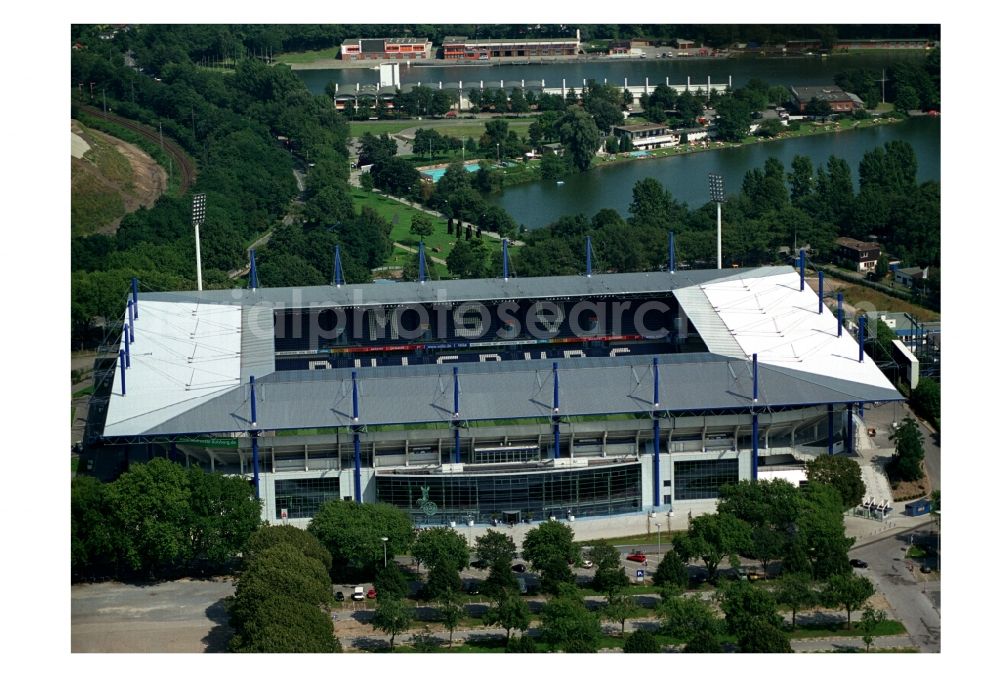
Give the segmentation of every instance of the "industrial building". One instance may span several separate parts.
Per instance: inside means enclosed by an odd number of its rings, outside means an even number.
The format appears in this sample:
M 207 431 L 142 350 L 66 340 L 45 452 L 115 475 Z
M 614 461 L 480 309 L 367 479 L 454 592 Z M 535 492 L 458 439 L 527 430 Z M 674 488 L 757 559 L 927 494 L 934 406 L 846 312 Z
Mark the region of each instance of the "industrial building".
M 522 59 L 544 57 L 564 57 L 577 55 L 580 50 L 580 36 L 578 30 L 575 38 L 515 39 L 493 39 L 471 40 L 463 36 L 450 36 L 445 38 L 442 44 L 443 59 L 453 61 L 487 61 L 491 59 L 511 58 Z
M 266 521 L 304 524 L 325 500 L 384 501 L 406 510 L 417 524 L 527 522 L 548 518 L 597 519 L 674 510 L 697 514 L 713 509 L 722 484 L 800 470 L 802 461 L 852 446 L 857 415 L 865 404 L 900 400 L 900 396 L 845 327 L 841 310 L 833 311 L 804 281 L 804 258 L 799 267 L 674 271 L 610 274 L 551 277 L 483 279 L 359 285 L 344 284 L 337 265 L 330 286 L 138 293 L 134 283 L 121 337 L 99 361 L 82 469 L 106 477 L 155 456 L 255 480 Z
M 340 54 L 342 60 L 349 61 L 372 60 L 408 60 L 433 58 L 432 43 L 426 38 L 389 38 L 367 39 L 357 39 L 347 40 L 341 45 Z

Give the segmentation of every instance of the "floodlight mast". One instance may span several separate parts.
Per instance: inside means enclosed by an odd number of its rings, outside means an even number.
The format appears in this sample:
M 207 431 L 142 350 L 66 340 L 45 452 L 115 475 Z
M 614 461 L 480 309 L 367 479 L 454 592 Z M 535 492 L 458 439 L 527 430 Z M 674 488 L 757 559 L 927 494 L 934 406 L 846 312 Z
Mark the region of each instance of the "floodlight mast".
M 709 173 L 709 185 L 711 201 L 715 202 L 717 206 L 717 269 L 722 269 L 722 233 L 721 229 L 722 223 L 721 210 L 721 206 L 725 199 L 724 182 L 721 174 Z
M 197 278 L 197 287 L 199 291 L 203 290 L 201 257 L 200 246 L 200 233 L 199 228 L 204 223 L 206 194 L 201 194 L 193 195 L 192 208 L 192 221 L 194 228 Z

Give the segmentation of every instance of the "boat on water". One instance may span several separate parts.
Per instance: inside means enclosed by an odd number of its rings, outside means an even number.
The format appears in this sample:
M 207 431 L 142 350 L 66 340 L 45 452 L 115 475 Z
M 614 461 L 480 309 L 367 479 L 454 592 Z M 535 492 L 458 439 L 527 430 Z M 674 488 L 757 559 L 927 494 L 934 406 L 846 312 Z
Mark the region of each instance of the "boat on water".
M 556 183 L 556 185 L 563 185 L 565 182 L 562 180 L 557 180 Z

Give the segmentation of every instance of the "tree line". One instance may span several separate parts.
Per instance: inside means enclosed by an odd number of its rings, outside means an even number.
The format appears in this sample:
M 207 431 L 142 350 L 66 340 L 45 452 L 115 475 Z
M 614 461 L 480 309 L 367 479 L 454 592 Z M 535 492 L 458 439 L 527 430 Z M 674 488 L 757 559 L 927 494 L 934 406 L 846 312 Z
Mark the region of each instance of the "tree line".
M 123 579 L 152 579 L 190 574 L 208 574 L 230 569 L 252 535 L 260 525 L 260 504 L 250 483 L 243 478 L 205 472 L 196 467 L 189 468 L 159 457 L 147 463 L 133 465 L 113 482 L 103 483 L 91 476 L 74 476 L 71 489 L 71 571 L 74 579 L 113 577 Z

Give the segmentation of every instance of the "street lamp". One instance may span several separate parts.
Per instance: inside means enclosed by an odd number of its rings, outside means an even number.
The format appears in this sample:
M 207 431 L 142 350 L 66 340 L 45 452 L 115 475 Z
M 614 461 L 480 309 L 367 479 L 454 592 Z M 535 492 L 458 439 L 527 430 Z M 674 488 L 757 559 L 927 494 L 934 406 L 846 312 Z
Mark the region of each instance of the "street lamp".
M 496 144 L 497 154 L 497 162 L 498 166 L 500 164 L 499 143 Z
M 657 552 L 658 562 L 661 558 L 660 535 L 661 523 L 657 522 L 656 524 L 657 532 Z
M 194 228 L 196 255 L 197 281 L 197 287 L 200 292 L 203 289 L 201 264 L 200 237 L 199 228 L 204 223 L 206 195 L 202 193 L 193 196 L 192 207 L 192 221 Z
M 717 206 L 717 269 L 721 269 L 722 265 L 722 260 L 721 205 L 725 200 L 725 195 L 723 178 L 721 174 L 709 173 L 709 188 L 711 201 L 715 202 Z
M 384 568 L 387 567 L 387 547 L 388 537 L 380 537 L 383 544 L 384 558 Z

